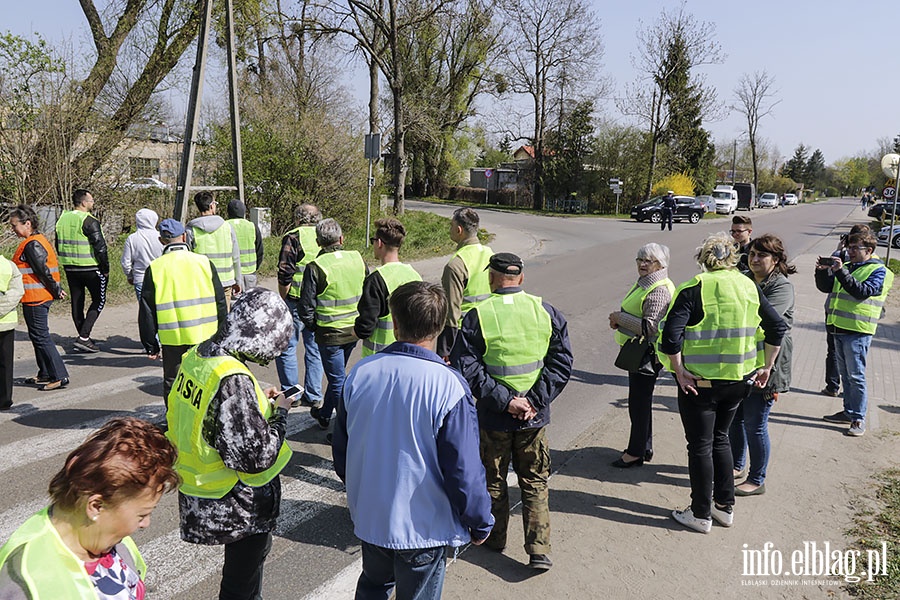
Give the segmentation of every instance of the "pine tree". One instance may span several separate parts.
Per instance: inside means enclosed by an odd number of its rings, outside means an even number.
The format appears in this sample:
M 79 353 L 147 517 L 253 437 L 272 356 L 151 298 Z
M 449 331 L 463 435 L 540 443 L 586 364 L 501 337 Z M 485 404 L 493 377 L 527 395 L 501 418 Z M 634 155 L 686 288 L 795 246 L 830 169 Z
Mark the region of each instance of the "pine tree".
M 825 162 L 823 154 L 820 149 L 816 149 L 810 157 L 805 166 L 802 180 L 806 185 L 816 187 L 819 181 L 825 173 Z
M 791 159 L 786 162 L 782 168 L 782 175 L 796 182 L 804 182 L 809 149 L 801 142 L 795 150 L 794 154 Z

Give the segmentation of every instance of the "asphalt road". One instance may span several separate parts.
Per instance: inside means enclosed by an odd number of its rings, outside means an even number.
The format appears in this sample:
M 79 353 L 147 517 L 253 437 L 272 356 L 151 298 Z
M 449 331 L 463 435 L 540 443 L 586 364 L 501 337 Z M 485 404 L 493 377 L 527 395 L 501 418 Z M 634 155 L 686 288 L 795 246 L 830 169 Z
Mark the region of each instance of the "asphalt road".
M 555 455 L 566 451 L 579 436 L 600 422 L 627 384 L 627 377 L 612 366 L 616 351 L 607 324 L 607 314 L 615 309 L 636 276 L 633 258 L 640 245 L 655 240 L 671 248 L 670 276 L 677 284 L 697 272 L 692 256 L 695 248 L 708 233 L 730 229 L 730 218 L 708 218 L 695 225 L 676 223 L 672 232 L 662 232 L 652 223 L 580 217 L 544 217 L 486 209 L 481 212 L 483 226 L 495 234 L 494 251 L 514 251 L 526 258 L 525 289 L 550 301 L 566 315 L 576 360 L 574 378 L 554 406 L 549 438 Z M 20 384 L 14 389 L 14 410 L 0 414 L 0 471 L 4 485 L 0 497 L 0 540 L 6 540 L 14 529 L 46 502 L 46 486 L 70 450 L 111 415 L 128 414 L 159 421 L 163 418 L 160 365 L 148 362 L 138 343 L 135 304 L 107 308 L 100 318 L 94 336 L 105 350 L 97 355 L 64 354 L 73 383 L 65 390 L 45 394 Z M 277 536 L 266 566 L 264 595 L 268 598 L 350 598 L 359 569 L 359 548 L 352 532 L 341 484 L 331 470 L 329 447 L 305 409 L 291 411 L 288 436 L 295 455 L 283 474 L 284 498 Z M 148 586 L 151 598 L 214 598 L 217 594 L 222 547 L 201 547 L 179 541 L 177 499 L 170 493 L 154 513 L 151 526 L 135 536 L 150 568 Z M 849 199 L 752 212 L 755 234 L 770 232 L 783 237 L 790 255 L 831 252 L 838 239 L 832 228 L 859 205 Z M 16 336 L 16 376 L 20 380 L 37 372 L 23 322 Z M 63 350 L 70 347 L 75 330 L 63 309 L 51 315 L 51 328 Z M 445 257 L 416 264 L 424 278 L 438 282 Z M 253 369 L 262 382 L 278 381 L 273 367 Z M 446 215 L 453 209 L 442 205 L 426 208 Z M 410 202 L 410 209 L 427 206 Z

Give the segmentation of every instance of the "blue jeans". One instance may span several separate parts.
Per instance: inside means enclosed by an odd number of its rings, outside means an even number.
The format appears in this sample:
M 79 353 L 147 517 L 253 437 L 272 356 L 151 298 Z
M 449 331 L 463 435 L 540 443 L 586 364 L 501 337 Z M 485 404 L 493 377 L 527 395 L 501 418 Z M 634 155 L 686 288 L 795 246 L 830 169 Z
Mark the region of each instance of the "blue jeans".
M 346 364 L 356 344 L 355 341 L 350 343 L 341 345 L 323 345 L 319 347 L 322 359 L 322 363 L 328 383 L 324 397 L 324 401 L 319 413 L 320 417 L 330 418 L 333 412 L 337 408 L 346 376 Z
M 387 600 L 396 585 L 396 600 L 437 600 L 441 598 L 445 572 L 445 547 L 404 550 L 392 550 L 362 542 L 362 551 L 363 571 L 359 578 L 356 589 L 355 600 Z
M 844 412 L 853 420 L 865 421 L 867 409 L 866 360 L 868 350 L 873 336 L 861 333 L 834 333 L 834 340 L 839 372 L 843 383 L 843 396 Z
M 68 377 L 68 372 L 62 360 L 50 335 L 48 317 L 52 301 L 48 301 L 37 305 L 23 305 L 23 316 L 27 326 L 28 334 L 33 346 L 38 369 L 38 378 L 47 378 L 51 381 L 56 381 Z
M 307 396 L 312 402 L 317 403 L 322 400 L 322 389 L 323 367 L 319 348 L 315 340 L 314 332 L 306 329 L 299 317 L 299 302 L 295 299 L 290 297 L 285 301 L 292 316 L 294 328 L 288 346 L 282 354 L 276 358 L 276 367 L 281 387 L 285 389 L 299 383 L 299 376 L 297 356 L 297 347 L 302 336 L 304 348 L 304 364 L 305 368 L 304 385 Z
M 768 417 L 775 399 L 766 400 L 764 392 L 755 389 L 739 406 L 732 422 L 729 433 L 735 470 L 742 471 L 746 465 L 745 458 L 749 449 L 750 468 L 747 481 L 758 486 L 764 484 L 771 446 L 768 430 Z

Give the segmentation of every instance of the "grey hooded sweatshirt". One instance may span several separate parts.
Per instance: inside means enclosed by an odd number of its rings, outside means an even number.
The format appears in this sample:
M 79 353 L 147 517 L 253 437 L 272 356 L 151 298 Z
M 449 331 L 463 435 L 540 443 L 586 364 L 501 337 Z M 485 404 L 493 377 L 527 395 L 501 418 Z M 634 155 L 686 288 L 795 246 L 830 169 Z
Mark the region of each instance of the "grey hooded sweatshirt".
M 195 242 L 194 228 L 199 229 L 207 233 L 213 233 L 223 226 L 227 227 L 230 231 L 232 242 L 232 254 L 235 279 L 226 279 L 220 275 L 222 285 L 226 288 L 236 283 L 243 289 L 243 283 L 240 258 L 240 249 L 235 232 L 231 226 L 226 223 L 226 221 L 217 215 L 208 215 L 195 218 L 188 222 L 186 229 L 188 245 L 196 253 Z
M 156 228 L 158 217 L 156 212 L 148 208 L 142 208 L 136 212 L 136 231 L 127 237 L 122 253 L 121 264 L 124 274 L 135 286 L 140 287 L 143 281 L 146 269 L 150 262 L 162 255 L 163 247 L 159 240 L 159 234 Z

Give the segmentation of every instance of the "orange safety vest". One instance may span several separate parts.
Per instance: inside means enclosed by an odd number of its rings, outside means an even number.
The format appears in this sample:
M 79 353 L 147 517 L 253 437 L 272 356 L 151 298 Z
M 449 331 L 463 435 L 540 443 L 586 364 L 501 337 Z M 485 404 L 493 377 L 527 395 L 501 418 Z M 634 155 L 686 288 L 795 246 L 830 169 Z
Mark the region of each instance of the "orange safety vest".
M 57 255 L 48 240 L 41 233 L 34 233 L 22 241 L 12 258 L 22 276 L 24 290 L 24 294 L 21 300 L 22 304 L 31 305 L 37 305 L 54 299 L 54 297 L 35 274 L 30 264 L 22 258 L 26 245 L 32 241 L 36 241 L 43 246 L 47 254 L 47 265 L 54 280 L 59 283 L 60 279 Z

